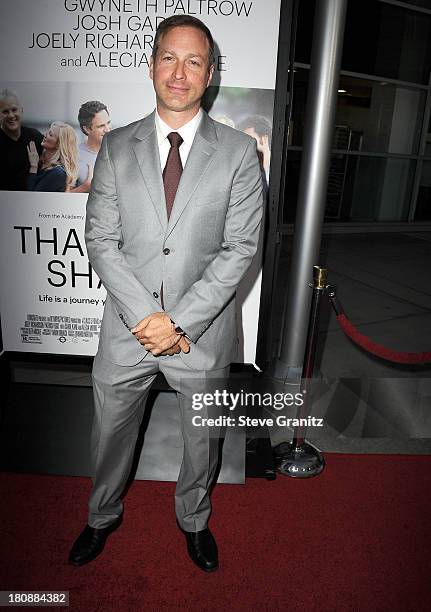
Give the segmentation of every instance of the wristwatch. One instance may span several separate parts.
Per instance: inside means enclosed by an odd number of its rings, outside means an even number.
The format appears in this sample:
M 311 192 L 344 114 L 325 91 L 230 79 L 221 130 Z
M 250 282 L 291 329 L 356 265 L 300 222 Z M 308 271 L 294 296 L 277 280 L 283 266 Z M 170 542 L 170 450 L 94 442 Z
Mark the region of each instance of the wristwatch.
M 189 343 L 192 342 L 191 338 L 188 336 L 186 332 L 171 319 L 171 323 L 173 324 L 175 333 L 176 333 L 186 338 L 189 342 Z
M 171 323 L 173 324 L 175 333 L 180 334 L 178 335 L 186 336 L 186 332 L 179 326 L 171 319 Z

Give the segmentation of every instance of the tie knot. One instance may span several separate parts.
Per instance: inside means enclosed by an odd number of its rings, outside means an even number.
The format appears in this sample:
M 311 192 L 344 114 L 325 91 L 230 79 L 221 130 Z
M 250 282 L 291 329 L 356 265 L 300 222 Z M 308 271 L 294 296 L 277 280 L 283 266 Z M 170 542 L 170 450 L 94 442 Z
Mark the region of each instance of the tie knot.
M 171 147 L 180 147 L 183 142 L 183 138 L 181 136 L 178 132 L 170 132 L 167 137 L 170 143 Z

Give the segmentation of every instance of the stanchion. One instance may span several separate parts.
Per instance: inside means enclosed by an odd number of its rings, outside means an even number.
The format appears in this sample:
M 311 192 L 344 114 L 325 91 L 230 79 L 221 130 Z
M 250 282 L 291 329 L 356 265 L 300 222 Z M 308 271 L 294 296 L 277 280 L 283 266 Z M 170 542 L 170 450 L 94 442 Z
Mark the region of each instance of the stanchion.
M 310 385 L 313 375 L 314 363 L 318 332 L 318 324 L 320 303 L 326 287 L 327 270 L 318 266 L 313 266 L 313 284 L 311 285 L 313 292 L 305 353 L 301 379 L 301 389 L 303 393 L 303 404 L 298 407 L 296 418 L 298 419 L 299 425 L 295 427 L 292 440 L 288 445 L 286 452 L 283 451 L 278 467 L 279 472 L 290 477 L 301 478 L 308 478 L 319 474 L 325 466 L 324 458 L 318 450 L 304 439 L 306 428 L 301 425 L 301 419 L 305 419 L 309 413 L 310 399 Z

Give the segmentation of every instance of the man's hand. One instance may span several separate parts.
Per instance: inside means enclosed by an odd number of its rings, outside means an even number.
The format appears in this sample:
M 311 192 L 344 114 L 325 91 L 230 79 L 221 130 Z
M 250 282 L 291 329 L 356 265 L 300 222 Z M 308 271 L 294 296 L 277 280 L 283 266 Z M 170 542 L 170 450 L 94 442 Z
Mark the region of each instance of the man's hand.
M 190 344 L 188 340 L 183 336 L 180 336 L 180 338 L 178 342 L 172 347 L 166 351 L 163 352 L 159 355 L 163 356 L 167 355 L 171 356 L 175 354 L 179 354 L 181 351 L 185 353 L 189 353 L 190 351 Z
M 39 155 L 34 141 L 30 141 L 28 145 L 27 146 L 27 150 L 30 167 L 29 172 L 32 173 L 37 173 L 39 160 Z
M 177 347 L 185 352 L 189 352 L 189 344 L 182 335 L 175 332 L 174 326 L 169 316 L 163 312 L 156 312 L 146 317 L 134 327 L 131 331 L 140 343 L 155 356 L 163 354 L 178 354 Z
M 70 187 L 66 189 L 67 192 L 74 193 L 88 193 L 90 192 L 93 176 L 93 166 L 87 162 L 87 176 L 84 182 L 78 186 L 73 188 Z

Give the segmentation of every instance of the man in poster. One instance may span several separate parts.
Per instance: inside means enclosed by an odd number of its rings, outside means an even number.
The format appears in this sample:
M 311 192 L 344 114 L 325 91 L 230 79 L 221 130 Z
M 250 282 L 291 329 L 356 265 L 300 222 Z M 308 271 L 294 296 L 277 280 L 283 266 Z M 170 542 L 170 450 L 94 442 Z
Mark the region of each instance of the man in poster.
M 96 412 L 91 436 L 95 475 L 90 499 L 88 524 L 72 548 L 69 559 L 73 565 L 83 565 L 99 555 L 109 534 L 120 524 L 123 504 L 120 497 L 128 477 L 146 396 L 159 370 L 178 395 L 184 452 L 174 498 L 178 525 L 184 533 L 190 558 L 202 571 L 218 569 L 217 545 L 207 525 L 211 509 L 209 491 L 218 462 L 218 440 L 207 428 L 193 426 L 192 395 L 209 390 L 211 380 L 225 381 L 237 347 L 235 292 L 256 251 L 263 206 L 261 173 L 253 138 L 210 119 L 200 106 L 203 94 L 210 83 L 214 69 L 214 43 L 209 29 L 194 16 L 172 16 L 158 25 L 149 73 L 156 93 L 156 110 L 144 119 L 106 134 L 99 154 L 87 207 L 86 236 L 89 259 L 107 290 L 107 296 L 98 351 L 92 372 Z
M 44 137 L 38 130 L 22 125 L 23 113 L 22 105 L 18 98 L 16 93 L 8 89 L 1 89 L 0 94 L 0 190 L 17 191 L 27 191 L 27 178 L 30 168 L 28 153 L 28 147 L 32 142 L 38 154 L 42 154 L 41 144 Z
M 83 103 L 80 108 L 78 114 L 78 121 L 81 130 L 86 136 L 85 142 L 81 142 L 78 147 L 78 156 L 79 170 L 77 186 L 69 191 L 75 193 L 87 193 L 90 191 L 95 161 L 100 150 L 102 142 L 103 136 L 111 130 L 111 120 L 106 105 L 99 101 L 92 100 Z

